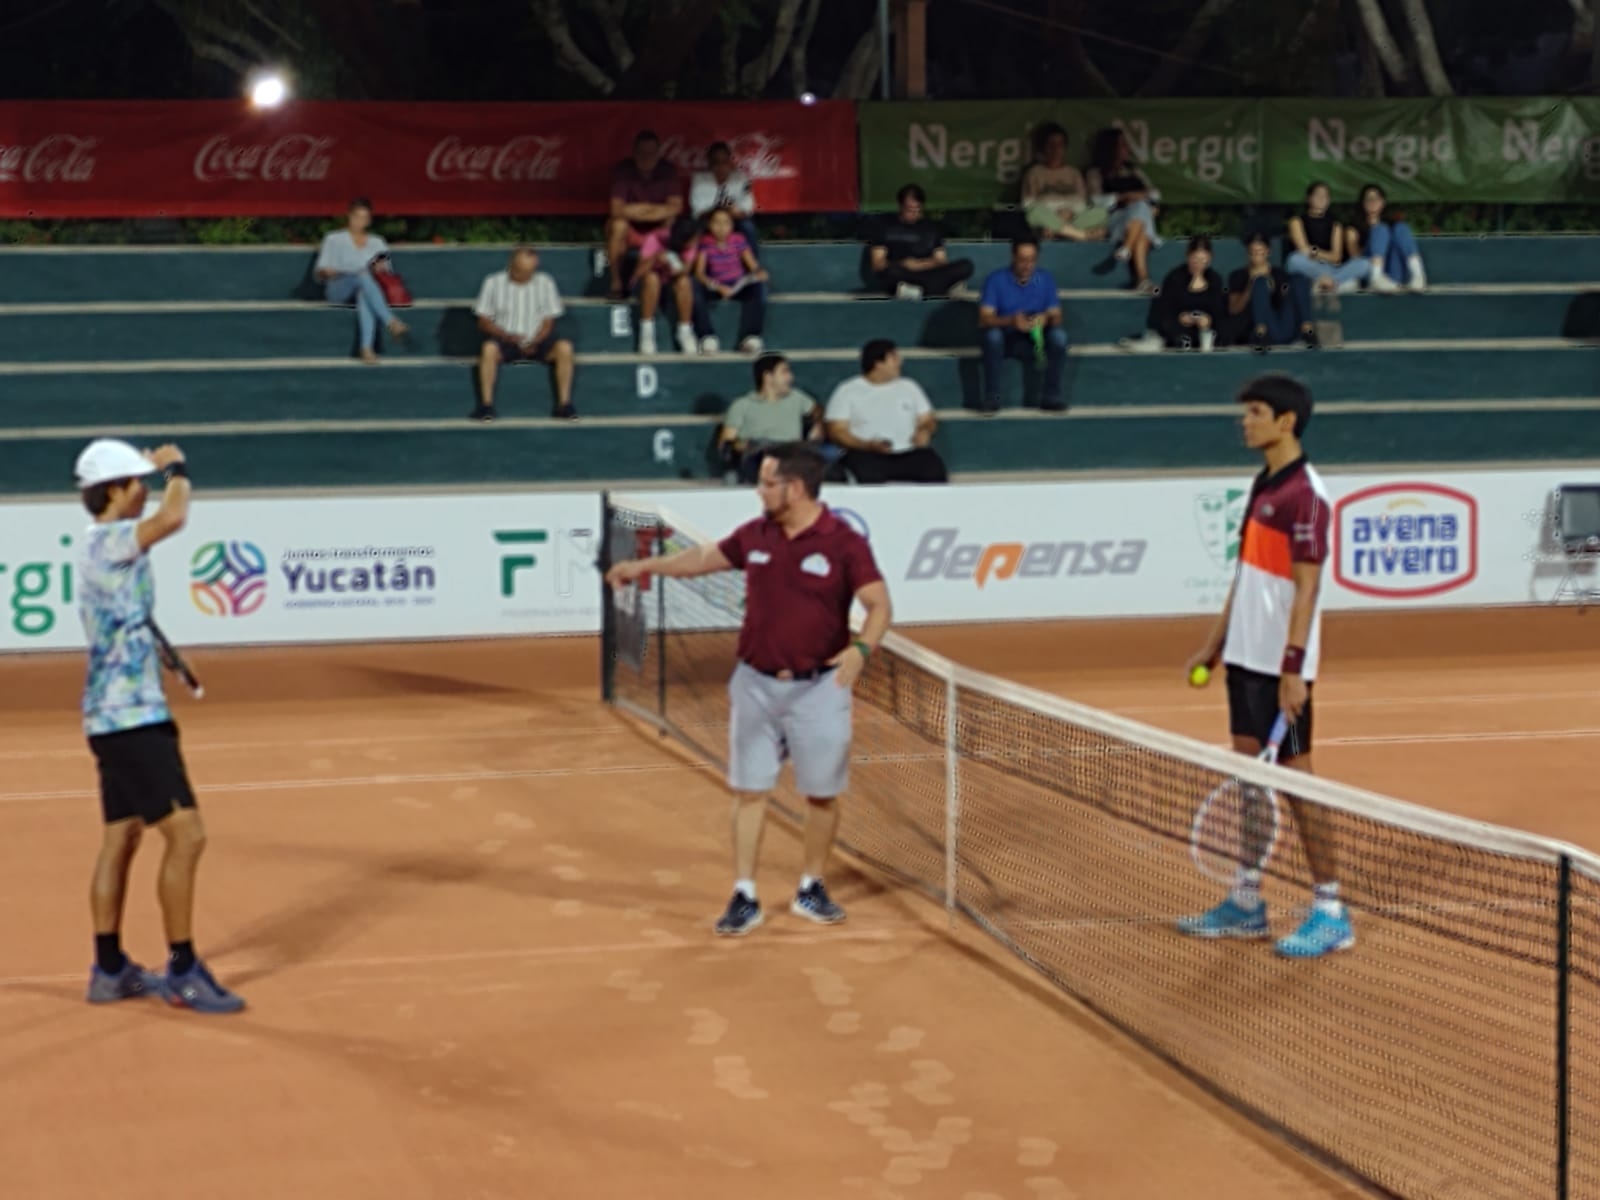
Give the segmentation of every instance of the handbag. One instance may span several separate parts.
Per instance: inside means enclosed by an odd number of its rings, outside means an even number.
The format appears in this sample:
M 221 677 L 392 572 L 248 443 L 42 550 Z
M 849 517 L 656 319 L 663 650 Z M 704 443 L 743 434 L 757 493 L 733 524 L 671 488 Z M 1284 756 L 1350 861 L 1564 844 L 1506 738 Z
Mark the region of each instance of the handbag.
M 402 277 L 393 268 L 386 255 L 373 263 L 372 274 L 384 295 L 385 301 L 391 309 L 412 307 L 414 300 Z

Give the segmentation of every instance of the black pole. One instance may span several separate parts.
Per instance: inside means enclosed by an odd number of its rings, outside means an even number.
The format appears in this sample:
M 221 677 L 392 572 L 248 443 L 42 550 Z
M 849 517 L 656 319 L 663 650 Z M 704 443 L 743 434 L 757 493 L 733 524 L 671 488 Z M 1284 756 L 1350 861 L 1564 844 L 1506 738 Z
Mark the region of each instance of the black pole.
M 609 704 L 613 700 L 616 650 L 616 636 L 612 589 L 604 579 L 611 565 L 611 532 L 613 511 L 607 491 L 601 493 L 601 519 L 599 529 L 600 546 L 596 564 L 601 578 L 602 631 L 601 654 L 601 685 L 602 699 Z
M 1570 1181 L 1570 1075 L 1569 1052 L 1570 1022 L 1570 976 L 1569 965 L 1571 930 L 1571 860 L 1563 854 L 1559 859 L 1555 966 L 1556 972 L 1556 1050 L 1557 1200 L 1568 1200 Z

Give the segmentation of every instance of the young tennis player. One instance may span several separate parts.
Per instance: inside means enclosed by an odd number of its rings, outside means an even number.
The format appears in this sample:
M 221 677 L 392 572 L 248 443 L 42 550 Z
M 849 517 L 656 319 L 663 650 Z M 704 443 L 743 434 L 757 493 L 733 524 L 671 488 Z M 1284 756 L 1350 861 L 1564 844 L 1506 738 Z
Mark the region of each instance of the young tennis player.
M 762 458 L 758 487 L 763 513 L 722 539 L 663 557 L 620 562 L 610 568 L 606 581 L 615 589 L 649 574 L 686 579 L 734 569 L 745 572 L 747 601 L 738 642 L 738 662 L 729 684 L 730 706 L 728 786 L 735 796 L 732 825 L 736 882 L 733 894 L 714 931 L 721 936 L 745 936 L 764 921 L 754 878 L 769 793 L 777 787 L 784 758 L 791 759 L 796 787 L 808 799 L 802 876 L 789 911 L 816 924 L 844 921 L 846 912 L 829 896 L 823 878 L 841 814 L 838 799 L 848 784 L 852 727 L 852 688 L 892 622 L 890 596 L 867 541 L 819 500 L 826 465 L 819 452 L 803 443 L 771 446 Z M 852 635 L 849 613 L 858 599 L 866 612 L 860 636 Z
M 151 619 L 154 599 L 148 550 L 180 530 L 187 519 L 191 490 L 183 453 L 170 444 L 145 455 L 121 441 L 102 439 L 91 443 L 76 460 L 76 480 L 84 503 L 94 520 L 83 540 L 78 567 L 79 607 L 88 642 L 88 672 L 82 707 L 84 727 L 98 766 L 105 830 L 90 892 L 96 951 L 87 997 L 91 1003 L 106 1003 L 158 993 L 173 1005 L 208 1013 L 232 1013 L 244 1008 L 244 1000 L 220 986 L 194 954 L 191 931 L 195 875 L 206 837 L 180 752 L 178 733 L 165 700 Z M 171 956 L 165 977 L 147 972 L 123 953 L 120 934 L 128 874 L 145 825 L 158 829 L 166 843 L 157 887 Z M 143 517 L 148 492 L 143 479 L 159 470 L 167 479 L 157 512 Z
M 1312 689 L 1320 661 L 1320 581 L 1329 550 L 1330 508 L 1322 482 L 1307 461 L 1301 442 L 1312 413 L 1312 397 L 1304 384 L 1284 374 L 1266 374 L 1246 383 L 1237 397 L 1244 408 L 1241 424 L 1245 445 L 1261 453 L 1266 464 L 1253 482 L 1243 523 L 1236 576 L 1226 607 L 1204 647 L 1190 662 L 1190 670 L 1225 663 L 1233 749 L 1251 756 L 1260 753 L 1281 710 L 1291 723 L 1280 754 L 1285 765 L 1311 773 Z M 1353 945 L 1355 933 L 1339 894 L 1333 833 L 1319 807 L 1289 798 L 1314 880 L 1313 908 L 1297 930 L 1277 943 L 1279 954 L 1312 959 Z M 1266 938 L 1270 932 L 1261 890 L 1261 870 L 1241 868 L 1231 894 L 1209 912 L 1179 920 L 1178 929 L 1192 936 Z M 1259 855 L 1246 845 L 1244 860 L 1259 863 L 1268 848 L 1262 844 Z M 1271 818 L 1253 822 L 1270 837 Z M 1246 819 L 1245 839 L 1252 837 L 1251 821 Z

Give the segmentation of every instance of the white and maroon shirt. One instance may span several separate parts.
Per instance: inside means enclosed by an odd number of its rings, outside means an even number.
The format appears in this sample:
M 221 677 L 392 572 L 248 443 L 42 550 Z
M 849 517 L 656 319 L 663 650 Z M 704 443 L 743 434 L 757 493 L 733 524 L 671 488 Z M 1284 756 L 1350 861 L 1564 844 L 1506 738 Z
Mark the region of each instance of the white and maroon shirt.
M 1271 676 L 1278 676 L 1289 636 L 1291 612 L 1295 595 L 1292 568 L 1294 563 L 1325 563 L 1330 551 L 1330 506 L 1322 481 L 1303 456 L 1271 476 L 1265 469 L 1254 480 L 1241 533 L 1238 572 L 1224 645 L 1224 663 Z M 1316 677 L 1320 656 L 1321 596 L 1319 592 L 1305 651 L 1303 676 L 1308 682 Z

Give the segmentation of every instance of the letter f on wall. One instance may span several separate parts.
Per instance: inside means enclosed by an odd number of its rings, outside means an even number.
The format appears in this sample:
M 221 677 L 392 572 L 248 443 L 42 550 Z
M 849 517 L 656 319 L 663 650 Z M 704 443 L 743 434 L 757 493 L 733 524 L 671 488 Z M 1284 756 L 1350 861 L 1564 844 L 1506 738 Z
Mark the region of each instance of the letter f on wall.
M 521 570 L 534 568 L 538 560 L 532 553 L 502 555 L 500 563 L 500 589 L 503 597 L 514 596 L 516 573 Z M 526 531 L 495 531 L 493 535 L 496 542 L 502 545 L 532 545 L 548 542 L 548 533 L 542 530 Z

